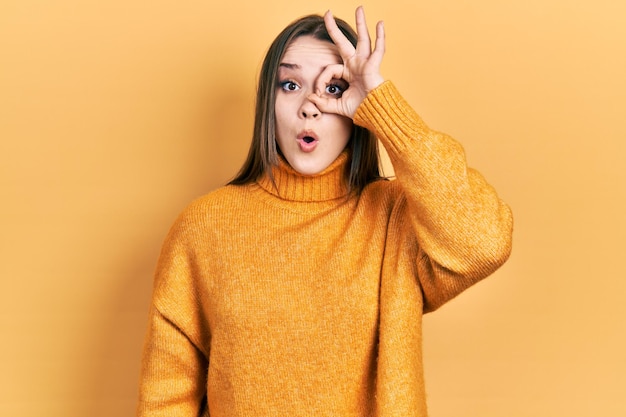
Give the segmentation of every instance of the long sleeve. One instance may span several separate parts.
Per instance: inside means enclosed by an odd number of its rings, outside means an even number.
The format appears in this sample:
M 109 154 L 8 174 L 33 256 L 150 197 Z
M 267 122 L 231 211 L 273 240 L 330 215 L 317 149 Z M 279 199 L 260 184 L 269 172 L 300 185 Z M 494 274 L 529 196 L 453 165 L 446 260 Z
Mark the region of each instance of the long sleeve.
M 185 227 L 184 215 L 180 218 L 170 232 L 164 244 L 155 275 L 155 285 L 143 355 L 137 416 L 146 417 L 169 416 L 196 417 L 205 406 L 206 400 L 206 383 L 208 364 L 206 348 L 209 344 L 206 324 L 197 295 L 193 248 L 190 244 L 189 227 Z
M 417 261 L 417 273 L 424 296 L 424 311 L 432 311 L 477 281 L 489 275 L 505 262 L 511 250 L 513 220 L 511 211 L 478 171 L 468 168 L 462 146 L 448 135 L 430 129 L 400 94 L 389 80 L 368 95 L 356 112 L 355 123 L 364 126 L 374 133 L 388 152 L 406 199 L 406 205 L 395 215 L 406 216 L 411 225 L 420 249 Z
M 153 307 L 151 314 L 146 346 L 142 366 L 142 372 L 140 390 L 140 400 L 137 415 L 154 417 L 159 416 L 197 416 L 203 406 L 204 392 L 206 384 L 206 370 L 207 366 L 205 357 L 187 338 L 185 334 Z

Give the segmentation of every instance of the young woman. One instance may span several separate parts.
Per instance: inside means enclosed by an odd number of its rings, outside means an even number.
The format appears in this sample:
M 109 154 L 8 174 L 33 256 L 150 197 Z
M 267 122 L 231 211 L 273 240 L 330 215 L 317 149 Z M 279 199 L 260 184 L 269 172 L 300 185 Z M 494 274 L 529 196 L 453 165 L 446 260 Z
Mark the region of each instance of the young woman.
M 507 258 L 511 250 L 512 219 L 511 212 L 478 172 L 467 167 L 462 147 L 449 136 L 429 129 L 391 83 L 379 73 L 385 45 L 383 24 L 377 24 L 375 46 L 371 46 L 362 8 L 356 10 L 357 33 L 333 15 L 303 17 L 287 27 L 272 44 L 263 63 L 259 82 L 253 142 L 247 161 L 233 182 L 193 202 L 178 218 L 165 241 L 157 269 L 141 378 L 138 416 L 426 416 L 421 347 L 422 314 L 435 309 L 499 267 Z M 398 180 L 383 180 L 378 169 L 377 138 L 386 147 Z

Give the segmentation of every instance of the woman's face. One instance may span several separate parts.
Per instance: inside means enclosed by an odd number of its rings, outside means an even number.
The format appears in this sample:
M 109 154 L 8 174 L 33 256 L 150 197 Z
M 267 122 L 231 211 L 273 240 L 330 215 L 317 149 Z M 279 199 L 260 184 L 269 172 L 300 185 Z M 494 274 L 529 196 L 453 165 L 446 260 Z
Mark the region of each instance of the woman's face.
M 350 139 L 353 126 L 351 118 L 329 113 L 323 113 L 306 97 L 316 92 L 316 84 L 321 73 L 327 66 L 342 63 L 337 47 L 332 43 L 316 39 L 311 36 L 302 36 L 295 39 L 286 49 L 278 71 L 278 81 L 275 106 L 276 122 L 276 141 L 283 155 L 289 164 L 297 171 L 306 175 L 316 174 L 327 168 L 342 152 Z M 334 80 L 331 84 L 324 86 L 324 94 L 329 97 L 339 97 L 348 86 L 344 80 Z

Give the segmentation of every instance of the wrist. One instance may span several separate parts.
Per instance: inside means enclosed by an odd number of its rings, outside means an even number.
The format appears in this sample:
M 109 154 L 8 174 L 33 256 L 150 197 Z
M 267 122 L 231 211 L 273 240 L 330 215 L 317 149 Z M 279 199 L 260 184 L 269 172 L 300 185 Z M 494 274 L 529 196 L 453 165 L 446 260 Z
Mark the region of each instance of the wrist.
M 365 86 L 365 90 L 367 94 L 379 87 L 379 86 L 385 82 L 385 80 L 381 75 L 377 75 L 375 76 L 374 76 L 369 80 Z

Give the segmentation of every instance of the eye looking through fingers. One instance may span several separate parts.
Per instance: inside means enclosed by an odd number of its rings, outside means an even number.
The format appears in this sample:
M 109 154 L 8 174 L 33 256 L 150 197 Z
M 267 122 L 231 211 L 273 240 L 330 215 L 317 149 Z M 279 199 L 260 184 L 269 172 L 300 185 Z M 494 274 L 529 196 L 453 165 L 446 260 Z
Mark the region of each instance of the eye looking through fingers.
M 333 98 L 340 98 L 345 91 L 349 88 L 349 84 L 343 80 L 333 80 L 325 86 L 325 94 L 329 95 Z

